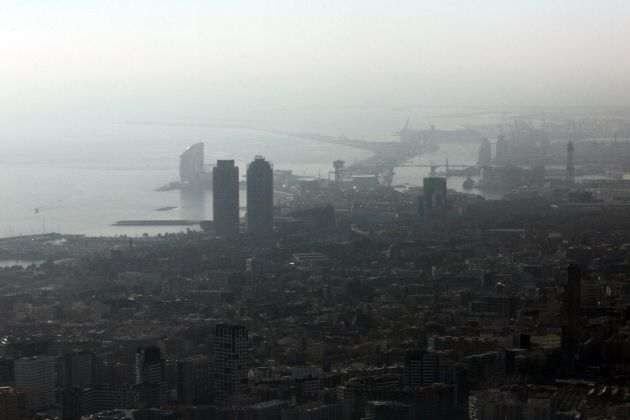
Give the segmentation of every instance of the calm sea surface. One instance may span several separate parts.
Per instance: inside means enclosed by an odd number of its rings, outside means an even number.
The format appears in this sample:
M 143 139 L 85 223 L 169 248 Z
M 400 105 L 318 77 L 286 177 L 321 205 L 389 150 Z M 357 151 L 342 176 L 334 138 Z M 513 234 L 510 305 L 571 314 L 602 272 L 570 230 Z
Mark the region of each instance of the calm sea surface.
M 264 155 L 278 169 L 292 169 L 296 174 L 327 177 L 333 160 L 342 159 L 351 162 L 367 157 L 367 152 L 241 128 L 220 128 L 205 126 L 111 123 L 69 130 L 51 140 L 0 145 L 0 237 L 52 232 L 94 235 L 137 235 L 179 231 L 178 227 L 116 227 L 111 225 L 119 219 L 212 219 L 211 193 L 193 194 L 176 191 L 158 193 L 155 189 L 178 178 L 178 156 L 187 146 L 198 141 L 206 142 L 206 162 L 229 158 L 236 159 L 243 175 L 247 163 L 256 155 Z M 389 139 L 405 116 L 396 114 L 391 120 L 376 126 L 363 127 L 364 132 L 328 127 L 309 131 L 335 135 L 346 134 L 360 138 Z M 443 163 L 447 157 L 451 163 L 474 163 L 477 145 L 467 146 L 448 146 L 437 152 L 421 158 L 422 162 Z M 423 168 L 399 168 L 394 182 L 418 185 L 428 170 Z M 449 188 L 460 188 L 462 179 L 449 180 Z M 175 207 L 169 211 L 156 211 L 164 207 Z

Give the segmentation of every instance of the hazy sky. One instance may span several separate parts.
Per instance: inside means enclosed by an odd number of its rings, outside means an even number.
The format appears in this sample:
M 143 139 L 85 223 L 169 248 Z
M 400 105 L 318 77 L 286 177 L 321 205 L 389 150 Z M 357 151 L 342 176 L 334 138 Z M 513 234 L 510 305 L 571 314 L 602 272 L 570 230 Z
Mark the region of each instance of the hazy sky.
M 298 107 L 437 105 L 630 105 L 630 1 L 624 0 L 419 1 L 331 0 L 322 1 L 164 0 L 4 0 L 0 5 L 0 122 L 2 128 L 23 122 L 81 118 L 125 119 L 146 118 L 181 118 L 234 113 L 244 116 L 257 110 Z

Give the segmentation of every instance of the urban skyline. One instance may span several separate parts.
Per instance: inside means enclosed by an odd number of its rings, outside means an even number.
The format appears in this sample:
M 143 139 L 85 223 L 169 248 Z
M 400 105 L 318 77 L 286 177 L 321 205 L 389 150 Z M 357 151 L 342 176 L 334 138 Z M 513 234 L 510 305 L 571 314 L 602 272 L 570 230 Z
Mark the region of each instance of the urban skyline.
M 414 1 L 179 0 L 173 1 L 30 0 L 0 5 L 0 89 L 0 286 L 0 420 L 630 420 L 630 101 L 630 54 L 630 2 L 620 0 Z

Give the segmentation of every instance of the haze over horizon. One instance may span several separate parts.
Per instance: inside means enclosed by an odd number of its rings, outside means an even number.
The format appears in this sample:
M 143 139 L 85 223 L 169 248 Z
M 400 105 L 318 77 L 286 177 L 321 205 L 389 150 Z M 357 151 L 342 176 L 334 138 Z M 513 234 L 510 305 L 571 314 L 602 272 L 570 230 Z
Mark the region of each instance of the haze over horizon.
M 630 420 L 630 54 L 630 0 L 0 0 L 0 313 L 0 420 L 244 420 Z
M 329 108 L 427 105 L 432 106 L 628 106 L 630 56 L 625 51 L 630 42 L 630 4 L 622 1 L 589 2 L 541 0 L 517 3 L 487 0 L 474 5 L 451 1 L 401 1 L 394 4 L 374 1 L 330 1 L 306 3 L 290 1 L 223 1 L 207 2 L 188 0 L 173 2 L 133 1 L 55 1 L 29 0 L 2 6 L 0 20 L 4 63 L 0 70 L 0 88 L 4 96 L 0 110 L 0 133 L 7 139 L 24 132 L 43 139 L 42 131 L 53 122 L 66 127 L 77 121 L 175 120 L 181 118 L 265 118 L 266 113 L 306 109 L 315 113 Z

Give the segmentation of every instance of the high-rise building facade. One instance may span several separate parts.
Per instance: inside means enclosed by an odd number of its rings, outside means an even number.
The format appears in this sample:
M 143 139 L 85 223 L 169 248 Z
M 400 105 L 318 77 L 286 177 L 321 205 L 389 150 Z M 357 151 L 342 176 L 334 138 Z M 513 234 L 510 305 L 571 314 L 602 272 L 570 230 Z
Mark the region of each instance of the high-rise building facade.
M 262 157 L 258 155 L 253 162 L 249 165 L 247 172 L 247 227 L 248 233 L 257 236 L 264 236 L 273 233 L 273 170 L 271 164 Z
M 204 160 L 205 150 L 204 143 L 196 143 L 185 150 L 180 157 L 180 170 L 179 168 L 181 182 L 191 184 L 198 182 L 204 170 Z
M 11 387 L 0 387 L 0 420 L 24 420 L 30 417 L 30 409 L 28 401 L 28 396 L 26 392 L 21 390 L 16 390 Z
M 38 356 L 34 357 L 29 357 L 16 360 L 14 365 L 15 373 L 15 384 L 16 388 L 27 391 L 30 395 L 31 407 L 36 410 L 46 408 L 52 406 L 55 402 L 55 390 L 57 375 L 56 368 L 57 362 L 55 357 L 49 356 Z
M 216 395 L 219 401 L 225 401 L 229 399 L 243 394 L 247 385 L 247 377 L 248 333 L 246 328 L 242 326 L 220 324 L 215 327 L 212 344 L 212 366 Z
M 160 348 L 156 346 L 148 346 L 150 347 L 139 348 L 136 353 L 136 384 L 139 395 L 139 405 L 146 407 L 156 407 L 165 402 L 167 394 L 167 385 L 165 381 L 165 366 L 164 361 L 161 356 Z
M 213 168 L 213 210 L 215 231 L 218 236 L 228 237 L 237 235 L 239 231 L 239 169 L 235 164 L 234 160 L 218 160 L 216 167 Z
M 427 177 L 423 179 L 423 197 L 420 203 L 421 209 L 420 209 L 423 215 L 428 218 L 435 216 L 445 214 L 447 207 L 447 189 L 446 178 L 440 177 Z
M 342 160 L 336 160 L 333 162 L 334 174 L 334 180 L 337 185 L 339 185 L 343 183 L 345 167 L 345 162 Z
M 90 388 L 70 387 L 66 387 L 61 394 L 62 416 L 63 419 L 79 419 L 82 415 L 94 412 L 94 403 L 96 390 Z
M 405 361 L 405 380 L 407 385 L 414 389 L 419 386 L 431 384 L 438 381 L 439 369 L 439 358 L 437 353 L 426 351 L 408 352 Z
M 66 354 L 63 359 L 64 367 L 63 383 L 64 387 L 87 387 L 93 384 L 93 380 L 95 365 L 95 356 L 92 352 L 83 351 L 81 352 L 75 352 Z
M 160 347 L 155 346 L 148 346 L 150 347 L 139 348 L 136 353 L 136 384 L 147 383 L 159 383 L 163 381 L 164 377 L 164 364 L 161 355 Z
M 189 404 L 194 403 L 203 403 L 208 401 L 211 395 L 211 379 L 209 369 L 209 361 L 207 355 L 196 355 L 177 362 L 177 393 L 178 401 Z

